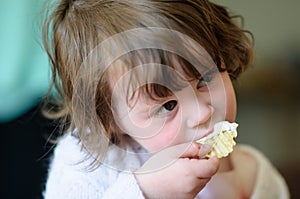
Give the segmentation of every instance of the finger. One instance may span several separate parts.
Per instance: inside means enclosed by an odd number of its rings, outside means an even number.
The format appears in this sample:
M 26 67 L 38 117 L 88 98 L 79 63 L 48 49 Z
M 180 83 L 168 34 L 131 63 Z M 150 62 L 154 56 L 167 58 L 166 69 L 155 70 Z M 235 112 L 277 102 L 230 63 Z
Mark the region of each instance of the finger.
M 199 154 L 200 150 L 201 152 L 202 145 L 198 143 L 194 142 L 186 144 L 183 144 L 180 146 L 181 148 L 179 156 L 181 158 L 198 158 L 200 157 Z M 179 147 L 178 149 L 180 149 Z
M 201 158 L 204 158 L 212 149 L 212 147 L 210 145 L 204 144 L 203 145 L 202 144 L 198 155 L 200 159 Z
M 197 159 L 205 157 L 211 150 L 211 146 L 210 145 L 195 143 L 197 142 L 193 142 L 186 148 L 185 149 L 181 155 L 180 158 L 197 158 Z
M 139 171 L 144 172 L 148 172 L 158 170 L 166 167 L 178 160 L 180 158 L 199 158 L 199 153 L 201 146 L 202 145 L 197 143 L 193 142 L 191 143 L 185 143 L 169 147 L 153 155 L 143 166 Z
M 194 142 L 187 142 L 189 143 L 184 143 L 172 146 L 165 149 L 156 154 L 161 157 L 174 159 L 183 158 L 199 158 L 199 152 L 201 148 L 202 145 L 198 143 Z
M 171 147 L 165 151 L 168 153 L 168 154 L 175 158 L 197 158 L 197 159 L 205 157 L 211 150 L 212 148 L 210 145 L 197 143 L 198 142 L 194 142 L 190 143 L 185 143 L 181 144 Z
M 199 178 L 210 178 L 218 171 L 219 165 L 220 163 L 218 158 L 210 158 L 208 159 L 192 159 L 188 160 L 187 166 L 190 170 L 190 172 L 197 176 Z
M 190 142 L 192 143 L 185 143 L 169 147 L 153 155 L 143 166 L 139 171 L 142 172 L 147 172 L 158 171 L 156 170 L 162 169 L 170 165 L 176 161 L 180 158 L 192 158 L 199 159 L 199 158 L 204 156 L 205 155 L 210 151 L 210 147 L 207 145 L 202 145 L 198 143 L 194 142 Z

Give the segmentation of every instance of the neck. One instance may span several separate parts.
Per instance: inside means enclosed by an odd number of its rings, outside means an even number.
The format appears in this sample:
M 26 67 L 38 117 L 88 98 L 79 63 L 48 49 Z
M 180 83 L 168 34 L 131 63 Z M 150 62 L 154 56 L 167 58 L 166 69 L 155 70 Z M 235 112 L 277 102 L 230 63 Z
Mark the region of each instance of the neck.
M 231 161 L 230 155 L 224 158 L 220 159 L 220 166 L 218 172 L 228 172 L 234 169 Z

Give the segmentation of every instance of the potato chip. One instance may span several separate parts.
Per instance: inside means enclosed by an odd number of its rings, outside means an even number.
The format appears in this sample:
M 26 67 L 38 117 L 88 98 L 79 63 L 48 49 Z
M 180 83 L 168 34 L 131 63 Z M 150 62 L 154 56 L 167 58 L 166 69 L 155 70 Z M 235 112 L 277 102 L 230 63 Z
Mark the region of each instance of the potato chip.
M 223 121 L 215 124 L 214 128 L 214 132 L 205 137 L 202 138 L 195 142 L 197 142 L 203 144 L 207 144 L 211 146 L 212 148 L 210 152 L 205 156 L 208 157 L 215 157 L 220 158 L 228 156 L 233 150 L 233 148 L 236 144 L 235 140 L 233 139 L 237 137 L 237 132 L 236 128 L 238 127 L 238 123 L 231 123 L 227 121 Z

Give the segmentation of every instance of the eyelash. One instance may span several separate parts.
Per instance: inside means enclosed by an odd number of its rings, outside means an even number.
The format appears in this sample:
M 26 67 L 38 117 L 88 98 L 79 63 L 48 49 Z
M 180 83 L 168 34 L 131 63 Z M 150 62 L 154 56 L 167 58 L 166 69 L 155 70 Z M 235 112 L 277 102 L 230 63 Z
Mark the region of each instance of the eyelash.
M 213 80 L 215 73 L 215 71 L 210 71 L 207 73 L 203 76 L 202 75 L 198 82 L 196 86 L 197 89 L 199 89 L 203 87 L 204 87 Z
M 165 103 L 156 111 L 157 115 L 159 115 L 159 116 L 167 114 L 171 112 L 175 109 L 177 105 L 177 101 L 175 100 L 171 100 L 169 101 L 168 101 Z M 171 107 L 168 107 L 169 106 Z
M 161 116 L 165 115 L 173 111 L 176 107 L 178 103 L 176 100 L 172 100 L 168 101 L 161 106 L 160 107 L 156 112 L 156 115 Z M 200 78 L 196 86 L 197 89 L 199 89 L 203 87 L 207 86 L 207 84 L 211 82 L 213 80 L 215 73 L 215 71 L 213 70 L 207 73 Z M 166 108 L 166 106 L 168 106 L 171 105 L 171 107 Z M 205 85 L 200 85 L 203 84 Z

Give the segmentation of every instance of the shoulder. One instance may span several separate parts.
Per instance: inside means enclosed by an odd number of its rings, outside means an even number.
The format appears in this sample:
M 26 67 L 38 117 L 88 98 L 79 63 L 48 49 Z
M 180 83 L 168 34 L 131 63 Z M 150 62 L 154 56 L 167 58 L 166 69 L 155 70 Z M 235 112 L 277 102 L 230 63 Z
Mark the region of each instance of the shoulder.
M 289 198 L 289 194 L 287 186 L 285 181 L 281 175 L 266 156 L 258 150 L 250 146 L 246 145 L 238 145 L 235 150 L 233 154 L 233 160 L 236 164 L 239 169 L 243 179 L 245 183 L 251 182 L 251 189 L 248 188 L 248 192 L 252 198 Z

